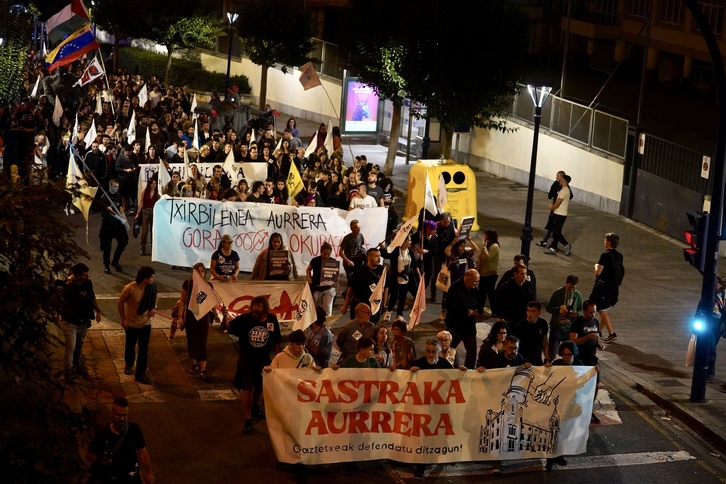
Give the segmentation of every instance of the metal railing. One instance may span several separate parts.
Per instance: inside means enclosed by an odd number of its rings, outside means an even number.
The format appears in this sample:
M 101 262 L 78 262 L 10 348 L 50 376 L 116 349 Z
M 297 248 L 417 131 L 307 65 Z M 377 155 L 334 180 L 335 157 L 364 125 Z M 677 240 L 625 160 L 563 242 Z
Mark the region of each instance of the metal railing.
M 573 141 L 601 151 L 621 159 L 626 157 L 628 120 L 599 111 L 584 105 L 555 96 L 551 96 L 551 100 L 546 103 L 542 112 L 541 127 Z M 515 97 L 511 112 L 512 116 L 532 123 L 534 112 L 534 105 L 525 87 Z
M 711 156 L 651 135 L 646 134 L 643 156 L 640 169 L 683 187 L 699 193 L 708 193 L 709 181 L 701 176 L 701 168 L 704 156 Z

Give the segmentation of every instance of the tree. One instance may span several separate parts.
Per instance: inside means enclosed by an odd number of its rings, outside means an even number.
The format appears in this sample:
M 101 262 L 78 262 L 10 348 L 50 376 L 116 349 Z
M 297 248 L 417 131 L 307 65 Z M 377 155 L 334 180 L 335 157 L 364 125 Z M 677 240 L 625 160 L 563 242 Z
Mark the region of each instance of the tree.
M 282 64 L 282 72 L 287 73 L 287 67 L 300 66 L 309 61 L 309 56 L 313 46 L 312 39 L 314 34 L 312 17 L 299 2 L 289 2 L 282 0 L 272 0 L 259 3 L 243 4 L 238 25 L 238 33 L 245 53 L 253 63 L 261 66 L 260 94 L 259 108 L 264 109 L 266 102 L 268 68 Z
M 138 20 L 145 17 L 145 11 L 146 3 L 142 0 L 95 0 L 89 11 L 92 18 L 98 28 L 112 34 L 114 38 L 114 47 L 113 52 L 114 60 L 118 63 L 119 53 L 118 49 L 120 41 L 124 38 L 129 37 L 143 36 L 144 32 L 142 28 L 142 23 Z M 130 12 L 134 12 L 134 15 L 129 15 Z
M 502 0 L 430 0 L 423 9 L 418 1 L 408 0 L 389 2 L 381 0 L 356 0 L 351 11 L 351 18 L 376 18 L 363 29 L 347 28 L 353 35 L 349 42 L 354 54 L 354 62 L 361 67 L 361 77 L 375 84 L 379 82 L 377 72 L 366 68 L 367 63 L 356 61 L 362 53 L 365 58 L 377 48 L 384 49 L 394 45 L 400 47 L 400 55 L 395 56 L 393 68 L 404 84 L 403 88 L 412 101 L 427 105 L 427 118 L 436 118 L 444 131 L 442 152 L 448 154 L 451 150 L 451 139 L 454 127 L 458 125 L 469 125 L 490 129 L 507 130 L 506 123 L 500 117 L 505 115 L 507 103 L 516 91 L 529 41 L 528 19 L 516 6 Z M 390 142 L 397 143 L 397 137 Z
M 31 37 L 34 25 L 34 15 L 37 13 L 32 6 L 25 7 L 12 0 L 0 0 L 0 38 L 4 39 L 0 47 L 0 105 L 11 101 L 19 96 L 23 87 L 24 69 L 27 55 L 30 47 L 28 41 Z
M 197 0 L 177 0 L 171 2 L 167 0 L 148 0 L 151 5 L 150 13 L 145 21 L 149 28 L 142 36 L 167 47 L 167 62 L 165 72 L 164 83 L 168 84 L 169 71 L 172 63 L 173 53 L 180 49 L 193 49 L 197 47 L 205 47 L 209 48 L 214 47 L 217 37 L 224 34 L 217 12 L 205 3 L 201 3 Z
M 79 451 L 79 433 L 88 429 L 87 420 L 70 409 L 64 400 L 64 389 L 56 372 L 62 372 L 62 364 L 54 357 L 57 352 L 54 346 L 63 346 L 58 336 L 63 335 L 56 314 L 58 306 L 54 282 L 68 273 L 68 268 L 86 253 L 73 242 L 70 224 L 59 216 L 70 197 L 64 189 L 50 184 L 29 187 L 12 183 L 6 175 L 0 175 L 0 247 L 0 324 L 0 416 L 0 464 L 5 482 L 78 482 L 85 472 L 86 464 Z

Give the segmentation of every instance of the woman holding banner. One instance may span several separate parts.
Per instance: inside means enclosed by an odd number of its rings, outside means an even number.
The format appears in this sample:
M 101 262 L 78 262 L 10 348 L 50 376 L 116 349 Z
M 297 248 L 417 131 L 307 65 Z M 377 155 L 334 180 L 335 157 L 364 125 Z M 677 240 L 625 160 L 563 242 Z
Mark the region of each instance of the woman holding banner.
M 189 357 L 192 361 L 189 373 L 192 376 L 199 374 L 200 379 L 206 382 L 210 381 L 210 377 L 206 369 L 208 356 L 207 349 L 207 343 L 209 332 L 209 328 L 213 320 L 212 311 L 197 319 L 193 313 L 188 309 L 190 300 L 193 292 L 193 273 L 196 272 L 204 279 L 206 275 L 206 270 L 203 263 L 199 262 L 194 265 L 192 276 L 182 283 L 181 298 L 182 330 L 186 329 L 187 335 L 187 344 Z
M 269 241 L 269 245 L 259 253 L 253 268 L 250 280 L 264 281 L 265 280 L 294 280 L 298 275 L 294 260 L 290 251 L 284 246 L 281 234 L 276 232 L 271 235 Z

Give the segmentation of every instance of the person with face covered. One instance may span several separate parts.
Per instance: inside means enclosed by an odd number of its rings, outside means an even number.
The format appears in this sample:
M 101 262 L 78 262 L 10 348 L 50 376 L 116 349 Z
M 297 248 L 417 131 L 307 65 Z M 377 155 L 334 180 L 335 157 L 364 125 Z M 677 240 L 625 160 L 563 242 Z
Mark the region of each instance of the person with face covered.
M 264 367 L 271 364 L 271 353 L 276 354 L 280 352 L 281 334 L 278 320 L 275 315 L 270 313 L 269 302 L 265 296 L 257 296 L 251 300 L 250 312 L 242 314 L 229 322 L 229 334 L 239 337 L 239 345 L 240 353 L 233 385 L 240 390 L 245 422 L 242 434 L 249 435 L 253 429 L 252 416 L 261 420 L 265 416 L 260 403 L 262 392 L 262 372 Z
M 129 224 L 125 217 L 125 208 L 119 190 L 119 182 L 113 178 L 109 183 L 108 197 L 104 196 L 101 198 L 100 202 L 104 208 L 102 214 L 102 223 L 99 235 L 100 241 L 100 248 L 103 254 L 103 258 L 104 270 L 106 274 L 111 274 L 110 264 L 119 272 L 123 272 L 123 269 L 119 262 L 121 256 L 129 240 L 128 234 Z M 117 246 L 113 258 L 111 262 L 111 250 L 113 239 L 117 240 Z

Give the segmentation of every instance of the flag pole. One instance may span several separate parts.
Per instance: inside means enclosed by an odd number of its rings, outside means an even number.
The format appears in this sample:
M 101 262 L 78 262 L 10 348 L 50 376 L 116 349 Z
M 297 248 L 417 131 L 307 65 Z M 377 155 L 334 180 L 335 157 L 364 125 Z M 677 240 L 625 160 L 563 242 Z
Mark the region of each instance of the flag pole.
M 88 166 L 72 144 L 69 143 L 69 148 L 72 154 L 81 162 L 87 173 L 89 173 L 93 179 L 97 184 L 102 193 L 107 199 L 110 203 L 110 205 L 119 217 L 126 219 L 125 215 L 120 213 L 120 211 L 108 194 L 93 172 Z
M 99 55 L 104 72 L 104 76 L 108 90 L 111 92 L 111 90 L 108 78 L 107 69 L 102 55 Z M 113 115 L 115 116 L 115 112 L 114 103 L 110 102 L 111 107 Z M 97 56 L 100 52 L 100 48 L 97 53 Z

